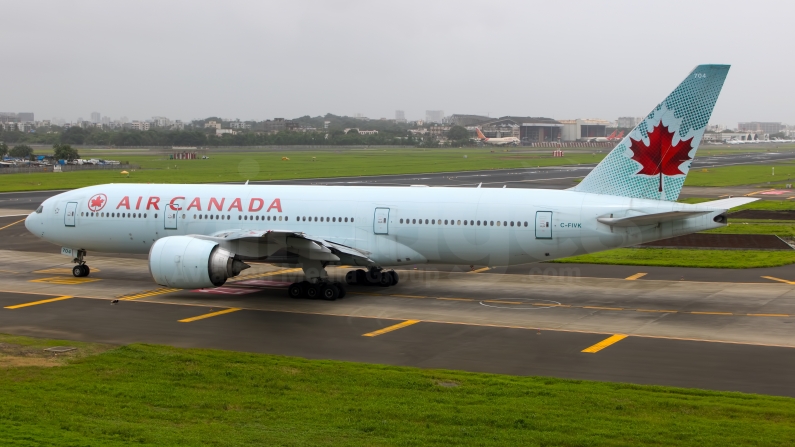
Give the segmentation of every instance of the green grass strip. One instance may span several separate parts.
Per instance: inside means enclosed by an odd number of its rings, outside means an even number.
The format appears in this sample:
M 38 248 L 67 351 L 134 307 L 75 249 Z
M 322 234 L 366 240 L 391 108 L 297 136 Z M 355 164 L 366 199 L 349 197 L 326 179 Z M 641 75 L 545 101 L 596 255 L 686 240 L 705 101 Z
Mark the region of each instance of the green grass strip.
M 721 268 L 732 269 L 774 267 L 795 263 L 795 250 L 781 251 L 741 250 L 720 250 L 645 248 L 620 248 L 602 252 L 560 259 L 551 262 L 565 263 L 652 266 L 706 268 Z
M 145 345 L 131 345 L 79 360 L 61 368 L 0 368 L 0 439 L 5 446 L 57 445 L 64 446 L 180 445 L 383 446 L 469 445 L 486 446 L 591 446 L 611 445 L 706 446 L 744 445 L 772 446 L 795 445 L 795 399 L 733 393 L 533 377 L 522 377 L 302 359 L 276 356 Z

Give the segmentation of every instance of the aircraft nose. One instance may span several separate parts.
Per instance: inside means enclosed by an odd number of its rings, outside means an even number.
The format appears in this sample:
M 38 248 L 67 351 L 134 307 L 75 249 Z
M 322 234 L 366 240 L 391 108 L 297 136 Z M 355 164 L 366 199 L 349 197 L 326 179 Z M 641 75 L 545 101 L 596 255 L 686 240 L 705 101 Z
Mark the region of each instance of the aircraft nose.
M 29 214 L 24 223 L 26 228 L 31 232 L 34 232 L 34 226 L 37 214 L 38 213 L 34 212 L 30 214 Z

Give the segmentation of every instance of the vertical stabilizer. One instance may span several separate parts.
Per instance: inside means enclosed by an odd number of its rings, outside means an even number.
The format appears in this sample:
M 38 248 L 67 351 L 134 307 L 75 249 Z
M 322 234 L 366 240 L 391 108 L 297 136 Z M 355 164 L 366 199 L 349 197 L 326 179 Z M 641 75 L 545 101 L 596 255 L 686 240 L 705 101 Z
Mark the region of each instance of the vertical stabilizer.
M 730 65 L 698 65 L 686 79 L 610 152 L 607 156 L 574 190 L 581 192 L 650 199 L 675 201 L 678 197 L 705 130 L 729 69 Z
M 476 133 L 478 138 L 482 140 L 487 140 L 487 139 L 480 129 L 476 127 Z

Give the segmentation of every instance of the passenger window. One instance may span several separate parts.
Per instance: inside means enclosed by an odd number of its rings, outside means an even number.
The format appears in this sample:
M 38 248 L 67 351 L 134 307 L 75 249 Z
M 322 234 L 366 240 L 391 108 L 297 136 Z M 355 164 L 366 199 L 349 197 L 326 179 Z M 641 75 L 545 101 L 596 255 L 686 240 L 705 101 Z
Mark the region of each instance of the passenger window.
M 282 219 L 282 216 L 279 216 L 279 221 L 283 220 Z
M 465 227 L 468 223 L 465 219 L 464 222 Z
M 284 220 L 287 221 L 289 220 L 289 217 L 288 216 L 284 216 Z
M 494 221 L 490 221 L 490 226 L 494 226 Z
M 500 224 L 500 221 L 497 221 L 497 226 L 500 226 L 501 222 Z
M 473 226 L 474 225 L 474 221 L 470 220 L 470 226 Z
M 412 223 L 415 224 L 416 224 L 416 219 L 412 219 Z
M 447 225 L 448 224 L 448 220 L 446 219 L 445 218 L 444 224 Z
M 345 221 L 346 222 L 348 222 L 348 218 L 346 216 Z M 401 221 L 402 223 L 402 220 Z
M 352 216 L 351 218 L 351 222 L 354 222 L 354 218 Z
M 458 220 L 457 223 L 457 225 L 461 225 L 461 220 Z
M 435 224 L 436 222 L 434 218 L 432 221 L 431 219 L 431 224 Z
M 336 217 L 333 217 L 332 220 L 332 222 L 336 222 Z
M 524 227 L 527 227 L 528 226 L 528 222 L 526 220 L 524 223 Z
M 511 221 L 510 224 L 511 227 L 515 226 L 514 225 L 514 221 Z

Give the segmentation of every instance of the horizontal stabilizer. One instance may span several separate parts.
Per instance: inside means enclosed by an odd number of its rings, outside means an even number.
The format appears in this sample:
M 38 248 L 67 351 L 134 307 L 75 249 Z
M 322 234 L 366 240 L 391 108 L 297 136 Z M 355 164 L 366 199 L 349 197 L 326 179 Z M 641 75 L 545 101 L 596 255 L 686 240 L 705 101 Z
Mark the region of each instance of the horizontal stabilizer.
M 759 198 L 747 197 L 733 197 L 735 198 L 730 198 L 707 202 L 698 203 L 696 206 L 703 207 L 707 207 L 717 209 L 723 209 L 727 210 L 736 207 L 759 200 Z
M 600 217 L 596 219 L 601 223 L 617 227 L 628 227 L 648 225 L 652 225 L 660 223 L 684 219 L 714 212 L 714 210 L 695 210 L 693 211 L 674 211 L 658 213 L 636 215 L 628 217 L 620 217 L 616 218 L 608 217 Z

